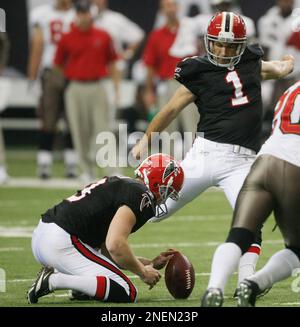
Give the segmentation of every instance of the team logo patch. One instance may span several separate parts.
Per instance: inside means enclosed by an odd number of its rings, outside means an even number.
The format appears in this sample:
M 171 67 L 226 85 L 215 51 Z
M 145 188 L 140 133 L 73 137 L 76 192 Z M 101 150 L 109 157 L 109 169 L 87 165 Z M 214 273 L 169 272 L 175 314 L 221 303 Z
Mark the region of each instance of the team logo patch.
M 140 205 L 140 211 L 142 212 L 144 208 L 149 208 L 147 207 L 151 206 L 152 202 L 150 195 L 147 193 L 143 193 L 142 195 L 142 199 Z
M 175 69 L 174 78 L 176 79 L 180 78 L 180 73 L 182 69 L 178 67 Z

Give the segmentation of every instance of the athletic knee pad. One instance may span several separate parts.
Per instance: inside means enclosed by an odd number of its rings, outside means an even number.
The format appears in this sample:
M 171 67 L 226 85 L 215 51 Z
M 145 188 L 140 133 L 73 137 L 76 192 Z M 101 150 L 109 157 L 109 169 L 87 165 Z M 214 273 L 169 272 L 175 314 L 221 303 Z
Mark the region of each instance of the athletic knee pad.
M 300 262 L 300 248 L 296 247 L 287 246 L 287 244 L 285 247 L 293 252 L 298 258 Z
M 252 232 L 247 229 L 243 228 L 232 228 L 230 231 L 226 241 L 227 242 L 235 243 L 237 245 L 241 248 L 242 254 L 246 253 L 249 248 L 253 242 L 255 238 L 255 236 Z

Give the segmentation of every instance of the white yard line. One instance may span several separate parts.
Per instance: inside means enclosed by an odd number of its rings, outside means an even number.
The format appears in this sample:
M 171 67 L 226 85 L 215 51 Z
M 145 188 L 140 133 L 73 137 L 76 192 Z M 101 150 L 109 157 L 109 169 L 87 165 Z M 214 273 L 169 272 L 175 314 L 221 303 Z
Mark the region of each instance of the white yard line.
M 59 294 L 51 293 L 51 294 L 44 296 L 44 298 L 48 297 L 49 298 L 53 297 L 58 298 L 68 298 L 70 297 L 69 293 L 65 293 Z M 170 297 L 166 298 L 161 298 L 155 299 L 155 302 L 175 301 L 177 301 L 174 298 Z M 185 299 L 185 301 L 193 301 L 197 300 L 200 301 L 200 298 L 198 297 L 195 297 L 191 298 Z M 139 303 L 141 303 L 140 301 Z
M 76 180 L 70 180 L 61 178 L 55 178 L 47 180 L 43 180 L 36 178 L 25 178 L 21 177 L 19 178 L 10 178 L 7 184 L 6 184 L 1 187 L 8 187 L 29 188 L 62 189 L 75 189 L 80 188 L 83 186 L 81 182 L 75 179 Z
M 65 293 L 59 294 L 52 293 L 43 297 L 50 297 L 63 298 L 70 297 L 69 293 Z M 170 297 L 166 298 L 159 298 L 155 299 L 155 302 L 172 301 L 177 301 L 174 298 Z M 187 301 L 196 301 L 194 300 L 200 301 L 200 298 L 198 297 L 190 297 L 187 299 L 184 300 Z M 224 295 L 224 299 L 227 299 L 231 297 L 225 296 Z
M 34 281 L 36 279 L 10 279 L 12 280 L 7 280 L 8 283 L 29 283 Z M 197 276 L 201 277 L 206 276 L 210 276 L 210 273 L 206 272 L 201 272 L 203 273 L 195 273 L 196 278 Z M 138 279 L 139 277 L 135 275 L 128 275 L 127 277 L 131 279 Z M 235 272 L 234 274 L 236 274 Z
M 31 226 L 23 227 L 10 227 L 0 226 L 0 237 L 8 237 L 27 238 L 31 238 L 32 236 L 33 231 L 35 227 Z
M 138 244 L 133 243 L 131 244 L 132 248 L 149 248 L 172 247 L 212 247 L 217 246 L 222 243 L 213 241 L 211 242 L 178 242 L 172 243 L 174 242 L 162 243 L 136 243 Z M 25 227 L 8 227 L 0 226 L 0 237 L 8 237 L 27 238 L 32 238 L 32 233 L 35 227 L 31 226 Z M 263 244 L 272 244 L 270 245 L 279 244 L 283 244 L 283 240 L 263 240 Z
M 172 243 L 174 242 L 162 243 L 136 243 L 138 244 L 132 243 L 131 246 L 133 248 L 150 248 L 173 247 L 178 247 L 176 248 L 185 247 L 213 247 L 217 246 L 222 243 L 213 241 L 211 242 L 178 242 Z M 27 238 L 32 238 L 32 233 L 35 227 L 8 227 L 0 226 L 0 237 L 8 237 Z M 263 243 L 266 244 L 283 244 L 283 240 L 264 240 Z
M 131 244 L 132 249 L 133 248 L 150 248 L 171 247 L 178 247 L 176 248 L 185 247 L 191 247 L 189 248 L 198 247 L 213 247 L 217 246 L 221 244 L 221 242 L 186 242 L 179 243 L 181 242 L 177 242 L 175 243 L 145 243 Z M 263 240 L 263 244 L 269 244 L 273 245 L 278 244 L 283 244 L 283 240 Z
M 5 282 L 10 283 L 31 283 L 35 281 L 35 279 L 11 279 L 13 280 L 8 280 Z
M 1 187 L 6 188 L 12 187 L 25 188 L 41 188 L 68 189 L 75 189 L 80 188 L 84 186 L 81 181 L 77 179 L 71 180 L 64 178 L 54 178 L 47 180 L 40 180 L 42 179 L 31 177 L 33 178 L 25 177 L 17 177 L 13 178 L 10 178 L 7 184 L 1 185 Z M 219 188 L 215 187 L 211 187 L 207 192 L 221 192 L 223 191 Z
M 217 214 L 215 215 L 180 215 L 169 218 L 171 219 L 166 219 L 162 221 L 165 222 L 170 222 L 170 223 L 176 220 L 177 221 L 189 222 L 200 221 L 228 221 L 231 219 L 231 215 L 230 214 L 224 215 L 226 214 Z M 159 223 L 154 223 L 157 224 Z
M 17 252 L 24 251 L 24 248 L 20 247 L 0 247 L 0 252 Z

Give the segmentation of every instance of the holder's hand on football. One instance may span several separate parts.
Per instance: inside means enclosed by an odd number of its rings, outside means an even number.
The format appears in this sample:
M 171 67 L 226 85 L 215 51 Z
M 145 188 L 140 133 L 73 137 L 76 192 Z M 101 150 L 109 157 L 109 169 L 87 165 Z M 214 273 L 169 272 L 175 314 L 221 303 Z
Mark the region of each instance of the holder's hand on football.
M 142 275 L 140 279 L 151 287 L 148 289 L 152 289 L 160 279 L 161 277 L 160 273 L 154 268 L 153 268 L 152 264 L 145 266 L 143 277 Z
M 159 270 L 165 267 L 168 262 L 176 252 L 178 252 L 177 250 L 171 249 L 166 250 L 168 251 L 162 252 L 156 257 L 152 260 L 152 264 L 155 269 Z

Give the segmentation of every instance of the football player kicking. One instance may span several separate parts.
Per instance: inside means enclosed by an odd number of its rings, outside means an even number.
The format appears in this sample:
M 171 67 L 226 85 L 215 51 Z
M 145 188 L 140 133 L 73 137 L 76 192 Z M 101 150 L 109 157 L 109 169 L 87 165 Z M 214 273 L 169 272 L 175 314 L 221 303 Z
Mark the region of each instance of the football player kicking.
M 92 184 L 50 209 L 43 215 L 32 236 L 32 248 L 35 259 L 44 266 L 28 293 L 28 303 L 37 303 L 39 298 L 55 290 L 66 289 L 82 293 L 97 300 L 112 302 L 135 302 L 137 298 L 137 289 L 127 276 L 120 269 L 126 269 L 140 277 L 151 288 L 158 282 L 161 276 L 157 269 L 162 269 L 175 251 L 170 250 L 162 253 L 154 259 L 137 258 L 133 253 L 127 241 L 129 235 L 143 226 L 154 214 L 155 206 L 160 206 L 163 211 L 165 200 L 170 197 L 177 201 L 183 183 L 184 177 L 183 169 L 174 159 L 167 155 L 157 154 L 147 158 L 135 171 L 136 179 L 124 177 L 106 177 Z M 100 247 L 101 253 L 95 249 Z
M 221 306 L 223 301 L 223 292 L 228 279 L 236 269 L 241 255 L 246 252 L 258 231 L 271 213 L 274 212 L 276 222 L 283 236 L 286 248 L 274 254 L 263 268 L 240 283 L 237 291 L 238 299 L 238 306 L 254 306 L 257 295 L 270 288 L 275 283 L 291 276 L 294 269 L 300 268 L 300 221 L 299 217 L 300 207 L 300 123 L 299 119 L 300 107 L 300 82 L 298 81 L 285 92 L 280 99 L 275 109 L 275 115 L 273 123 L 273 133 L 263 146 L 244 183 L 238 197 L 233 217 L 233 223 L 226 242 L 218 247 L 213 258 L 211 275 L 207 290 L 202 299 L 202 306 Z
M 170 216 L 211 186 L 217 186 L 223 189 L 230 204 L 234 208 L 237 196 L 260 147 L 260 135 L 262 127 L 262 112 L 261 79 L 276 79 L 284 77 L 293 71 L 294 57 L 286 55 L 281 61 L 271 61 L 267 62 L 262 60 L 263 50 L 257 45 L 247 45 L 245 24 L 241 16 L 231 12 L 223 12 L 215 15 L 210 21 L 205 38 L 207 55 L 203 57 L 194 57 L 183 60 L 176 69 L 175 78 L 182 84 L 170 100 L 155 117 L 149 126 L 145 136 L 133 149 L 133 156 L 137 158 L 142 157 L 146 151 L 151 140 L 152 133 L 164 130 L 177 115 L 189 104 L 193 102 L 197 105 L 200 115 L 196 137 L 192 147 L 182 162 L 182 166 L 185 172 L 185 179 L 180 199 L 177 203 L 170 199 L 166 202 L 168 209 L 168 214 L 151 221 L 159 221 Z M 256 264 L 260 251 L 261 238 L 259 231 L 253 245 L 241 259 L 239 269 L 239 281 L 254 273 Z

